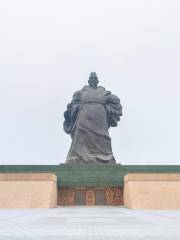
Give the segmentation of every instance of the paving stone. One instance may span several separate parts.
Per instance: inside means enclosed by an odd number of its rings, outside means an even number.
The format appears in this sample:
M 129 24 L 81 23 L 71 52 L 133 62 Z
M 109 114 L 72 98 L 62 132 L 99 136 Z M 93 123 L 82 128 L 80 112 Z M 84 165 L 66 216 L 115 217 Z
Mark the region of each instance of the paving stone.
M 5 209 L 0 210 L 0 240 L 77 240 L 154 240 L 180 240 L 180 211 L 164 211 L 132 210 L 120 207 L 94 206 L 96 207 L 61 207 L 54 209 L 4 210 Z

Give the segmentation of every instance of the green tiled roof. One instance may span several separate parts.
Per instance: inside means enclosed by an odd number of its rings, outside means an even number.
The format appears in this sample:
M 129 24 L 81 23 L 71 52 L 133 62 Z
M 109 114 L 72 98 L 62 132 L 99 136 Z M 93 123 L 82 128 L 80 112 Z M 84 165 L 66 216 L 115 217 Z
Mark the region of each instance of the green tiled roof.
M 31 173 L 44 172 L 48 172 L 55 173 L 58 178 L 58 186 L 63 187 L 71 187 L 69 186 L 78 187 L 90 187 L 119 186 L 123 186 L 123 182 L 124 176 L 128 173 L 136 172 L 139 173 L 180 173 L 180 165 L 123 165 L 117 164 L 109 165 L 89 164 L 85 165 L 81 164 L 70 165 L 66 164 L 61 164 L 59 165 L 0 165 L 0 173 L 26 173 L 33 172 Z

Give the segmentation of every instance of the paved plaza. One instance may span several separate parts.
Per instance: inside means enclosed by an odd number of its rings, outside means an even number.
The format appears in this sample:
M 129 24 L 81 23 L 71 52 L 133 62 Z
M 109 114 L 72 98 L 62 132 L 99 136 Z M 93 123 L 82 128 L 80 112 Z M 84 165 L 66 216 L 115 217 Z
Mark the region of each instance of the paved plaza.
M 98 207 L 59 207 L 55 209 L 12 210 L 0 210 L 0 240 L 120 240 L 118 239 L 127 240 L 180 240 L 180 211 L 164 211 L 132 210 L 120 207 Z

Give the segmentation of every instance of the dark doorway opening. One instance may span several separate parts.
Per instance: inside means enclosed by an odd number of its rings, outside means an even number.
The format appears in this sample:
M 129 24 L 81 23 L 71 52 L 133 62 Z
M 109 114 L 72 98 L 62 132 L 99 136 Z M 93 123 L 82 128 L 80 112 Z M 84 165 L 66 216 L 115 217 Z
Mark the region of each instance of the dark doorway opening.
M 84 189 L 80 190 L 79 189 L 75 191 L 75 205 L 85 205 L 85 190 Z
M 98 205 L 106 205 L 106 196 L 105 189 L 96 189 L 96 193 L 95 204 Z

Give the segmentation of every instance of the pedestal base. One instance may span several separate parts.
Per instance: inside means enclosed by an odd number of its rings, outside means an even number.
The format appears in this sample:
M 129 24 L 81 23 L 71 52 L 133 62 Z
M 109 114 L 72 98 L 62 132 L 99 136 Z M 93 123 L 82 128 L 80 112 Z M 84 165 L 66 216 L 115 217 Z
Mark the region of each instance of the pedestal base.
M 57 179 L 56 175 L 48 173 L 19 173 L 15 174 L 11 173 L 0 174 L 0 208 L 52 208 L 57 206 L 57 187 L 56 183 Z
M 124 205 L 129 208 L 136 209 L 180 209 L 180 173 L 159 173 L 155 174 L 151 173 L 131 173 L 126 175 L 124 179 Z

